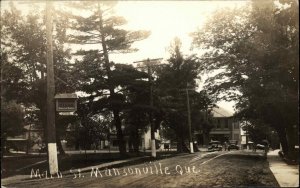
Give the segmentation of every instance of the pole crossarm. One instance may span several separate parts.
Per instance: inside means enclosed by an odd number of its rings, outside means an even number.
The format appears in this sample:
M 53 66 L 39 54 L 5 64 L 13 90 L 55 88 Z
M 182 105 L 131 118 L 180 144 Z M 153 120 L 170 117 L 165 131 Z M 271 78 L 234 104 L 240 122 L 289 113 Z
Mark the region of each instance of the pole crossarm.
M 156 64 L 154 63 L 158 63 L 164 58 L 160 58 L 150 59 L 149 58 L 144 60 L 132 62 L 135 63 L 142 63 L 145 65 L 141 66 L 137 66 L 137 68 L 143 68 L 147 67 L 150 68 L 154 66 L 161 66 L 166 64 Z
M 149 62 L 147 63 L 156 62 L 161 60 L 164 58 L 160 58 L 150 59 L 149 58 L 144 60 L 132 62 L 135 63 L 142 63 Z

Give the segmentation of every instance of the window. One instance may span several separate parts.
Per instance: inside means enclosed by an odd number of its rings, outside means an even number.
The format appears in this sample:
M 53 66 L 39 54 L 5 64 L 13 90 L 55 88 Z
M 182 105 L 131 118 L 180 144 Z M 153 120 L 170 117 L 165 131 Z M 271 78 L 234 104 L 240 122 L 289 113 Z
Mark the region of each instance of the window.
M 223 128 L 229 128 L 229 119 L 225 119 L 225 127 Z
M 239 134 L 234 134 L 234 140 L 239 140 Z
M 239 129 L 239 124 L 240 123 L 236 122 L 234 124 L 234 129 Z
M 221 121 L 222 120 L 218 119 L 217 120 L 216 128 L 221 128 Z
M 118 145 L 118 140 L 113 140 L 112 145 L 115 147 L 119 146 Z

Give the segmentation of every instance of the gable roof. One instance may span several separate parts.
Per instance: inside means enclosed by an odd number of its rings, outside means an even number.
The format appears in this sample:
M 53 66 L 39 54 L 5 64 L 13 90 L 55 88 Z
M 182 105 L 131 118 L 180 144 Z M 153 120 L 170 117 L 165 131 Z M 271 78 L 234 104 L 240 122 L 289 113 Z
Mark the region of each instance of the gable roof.
M 212 112 L 214 118 L 215 117 L 232 117 L 233 115 L 234 114 L 225 109 L 221 107 L 217 106 L 213 108 L 211 112 Z

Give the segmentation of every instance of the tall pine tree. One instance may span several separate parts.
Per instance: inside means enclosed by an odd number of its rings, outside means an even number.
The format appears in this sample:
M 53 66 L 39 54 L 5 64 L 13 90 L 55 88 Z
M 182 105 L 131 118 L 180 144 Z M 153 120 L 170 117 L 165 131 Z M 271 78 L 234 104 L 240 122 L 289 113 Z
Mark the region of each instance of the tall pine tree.
M 69 5 L 75 9 L 70 17 L 72 22 L 72 28 L 74 32 L 70 35 L 69 42 L 85 45 L 93 45 L 94 49 L 83 50 L 85 49 L 80 50 L 75 54 L 82 56 L 82 62 L 77 65 L 82 66 L 82 70 L 86 70 L 85 82 L 83 82 L 82 90 L 90 94 L 92 98 L 103 97 L 102 95 L 108 91 L 108 95 L 103 98 L 108 98 L 109 108 L 113 113 L 115 128 L 116 126 L 120 154 L 125 156 L 126 150 L 123 133 L 121 127 L 120 108 L 119 104 L 123 102 L 124 98 L 120 94 L 116 93 L 116 89 L 120 86 L 114 78 L 113 71 L 115 68 L 109 58 L 110 53 L 123 53 L 136 51 L 131 46 L 134 42 L 144 39 L 149 36 L 150 33 L 146 31 L 129 31 L 121 28 L 127 21 L 122 17 L 114 15 L 113 9 L 116 4 L 114 1 L 90 1 L 88 2 L 83 2 L 69 3 Z M 94 79 L 90 74 L 99 73 L 98 79 Z M 81 12 L 85 12 L 85 15 L 80 15 Z M 88 87 L 91 84 L 94 88 Z M 90 84 L 85 84 L 89 82 Z

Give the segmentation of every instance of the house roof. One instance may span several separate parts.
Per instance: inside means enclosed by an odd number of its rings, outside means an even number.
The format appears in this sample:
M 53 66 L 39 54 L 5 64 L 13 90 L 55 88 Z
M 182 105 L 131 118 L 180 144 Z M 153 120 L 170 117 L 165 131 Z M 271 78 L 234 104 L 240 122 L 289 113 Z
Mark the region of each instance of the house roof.
M 232 117 L 233 115 L 234 114 L 225 109 L 221 107 L 217 106 L 218 107 L 214 107 L 211 112 L 212 112 L 214 118 L 215 117 Z

